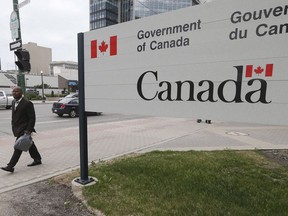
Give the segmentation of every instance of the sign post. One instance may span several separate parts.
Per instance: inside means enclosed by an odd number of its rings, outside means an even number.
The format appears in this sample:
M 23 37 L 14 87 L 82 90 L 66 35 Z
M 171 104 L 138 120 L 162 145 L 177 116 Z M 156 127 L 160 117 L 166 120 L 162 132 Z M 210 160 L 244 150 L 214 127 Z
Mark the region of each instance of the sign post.
M 87 134 L 87 114 L 85 111 L 85 90 L 84 85 L 85 87 L 84 76 L 84 34 L 79 32 L 78 37 L 78 69 L 79 91 L 79 121 L 80 153 L 80 178 L 78 178 L 74 181 L 80 184 L 85 185 L 90 183 L 94 181 L 94 179 L 89 177 L 88 176 L 88 155 Z
M 16 42 L 10 44 L 10 49 L 11 51 L 15 49 L 14 48 L 20 50 L 22 49 L 22 42 L 21 31 L 20 18 L 19 9 L 18 0 L 13 0 L 13 12 L 11 13 L 10 20 L 10 26 L 12 38 L 16 40 Z M 25 78 L 25 74 L 23 74 L 19 69 L 18 71 L 17 80 L 17 85 L 21 88 L 25 95 L 26 93 Z

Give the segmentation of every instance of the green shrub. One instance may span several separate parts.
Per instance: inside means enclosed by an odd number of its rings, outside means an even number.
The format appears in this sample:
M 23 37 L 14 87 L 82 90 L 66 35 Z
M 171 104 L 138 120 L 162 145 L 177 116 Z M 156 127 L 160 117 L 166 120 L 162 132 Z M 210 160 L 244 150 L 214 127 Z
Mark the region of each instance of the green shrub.
M 64 97 L 67 95 L 65 94 L 53 94 L 55 95 L 49 94 L 45 94 L 46 97 Z
M 26 98 L 29 100 L 42 100 L 42 96 L 40 95 L 35 94 L 37 93 L 28 93 L 27 95 L 26 93 Z

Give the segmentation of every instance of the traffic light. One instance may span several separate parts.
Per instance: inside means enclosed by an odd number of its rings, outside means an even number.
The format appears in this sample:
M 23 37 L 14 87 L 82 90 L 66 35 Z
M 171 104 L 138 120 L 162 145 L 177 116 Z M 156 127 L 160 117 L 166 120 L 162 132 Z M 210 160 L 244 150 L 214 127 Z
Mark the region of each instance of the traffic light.
M 30 59 L 30 55 L 28 51 L 26 50 L 19 50 L 21 49 L 18 50 L 14 52 L 18 59 L 19 60 L 14 63 L 18 66 L 18 67 L 21 72 L 30 72 L 31 68 Z

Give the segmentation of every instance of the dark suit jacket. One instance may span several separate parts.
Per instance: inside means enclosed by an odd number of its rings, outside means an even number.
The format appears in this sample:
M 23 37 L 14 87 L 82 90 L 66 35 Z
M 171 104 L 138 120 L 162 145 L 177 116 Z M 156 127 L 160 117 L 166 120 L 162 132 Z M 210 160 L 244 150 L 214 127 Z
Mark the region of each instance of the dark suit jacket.
M 34 106 L 32 102 L 24 98 L 22 98 L 22 99 L 18 105 L 15 110 L 15 100 L 13 101 L 12 106 L 12 130 L 15 137 L 18 137 L 23 135 L 25 130 L 27 130 L 31 132 L 35 132 L 35 126 L 36 118 L 35 113 Z

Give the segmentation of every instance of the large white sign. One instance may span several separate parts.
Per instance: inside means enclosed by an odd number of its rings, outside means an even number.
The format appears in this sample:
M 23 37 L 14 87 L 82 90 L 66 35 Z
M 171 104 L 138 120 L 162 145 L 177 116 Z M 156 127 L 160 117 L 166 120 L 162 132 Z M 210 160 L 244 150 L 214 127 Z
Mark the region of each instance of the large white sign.
M 215 121 L 236 121 L 288 125 L 288 0 L 216 0 L 212 2 L 142 19 L 84 33 L 85 73 L 85 103 L 87 111 L 117 112 L 208 119 Z

